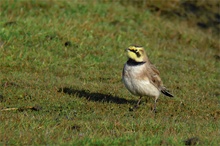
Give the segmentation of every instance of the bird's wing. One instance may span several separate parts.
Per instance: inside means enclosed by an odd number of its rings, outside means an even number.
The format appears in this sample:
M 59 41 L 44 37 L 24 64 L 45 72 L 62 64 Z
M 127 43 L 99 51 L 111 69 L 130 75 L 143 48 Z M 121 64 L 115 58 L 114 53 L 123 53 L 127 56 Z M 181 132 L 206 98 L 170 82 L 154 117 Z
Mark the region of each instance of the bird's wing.
M 163 85 L 162 81 L 159 75 L 158 74 L 157 75 L 154 71 L 150 73 L 150 82 L 156 87 L 160 90 Z
M 151 64 L 147 64 L 145 69 L 146 69 L 144 72 L 147 77 L 152 84 L 157 88 L 159 89 L 157 90 L 161 90 L 161 88 L 163 85 L 162 81 L 159 75 L 159 72 L 156 68 L 156 67 Z
M 150 64 L 150 67 L 153 71 L 155 73 L 158 75 L 160 74 L 157 68 L 152 64 Z
M 165 95 L 171 97 L 172 97 L 174 96 L 170 93 L 169 92 L 163 85 L 162 81 L 159 75 L 159 72 L 154 65 L 150 64 L 149 67 L 145 68 L 148 70 L 146 72 L 149 74 L 147 75 L 151 83 L 159 90 Z

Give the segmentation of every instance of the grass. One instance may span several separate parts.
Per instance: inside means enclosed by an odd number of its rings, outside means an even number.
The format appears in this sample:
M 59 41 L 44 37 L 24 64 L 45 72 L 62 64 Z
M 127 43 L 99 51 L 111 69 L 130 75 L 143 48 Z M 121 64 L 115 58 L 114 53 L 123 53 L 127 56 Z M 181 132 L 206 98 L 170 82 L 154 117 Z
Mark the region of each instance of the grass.
M 219 104 L 219 54 L 220 47 L 219 38 L 194 27 L 189 27 L 185 21 L 173 20 L 172 22 L 162 17 L 156 16 L 147 10 L 139 9 L 130 5 L 122 5 L 117 2 L 89 1 L 57 1 L 53 0 L 43 1 L 34 1 L 21 0 L 17 1 L 0 1 L 0 86 L 0 145 L 184 145 L 184 141 L 194 137 L 198 138 L 197 145 L 216 145 L 220 144 L 219 135 L 219 119 L 220 115 Z M 174 98 L 166 98 L 161 95 L 158 104 L 158 112 L 155 117 L 151 110 L 153 103 L 153 98 L 147 97 L 142 101 L 141 106 L 138 110 L 131 110 L 138 99 L 127 91 L 121 81 L 121 74 L 123 65 L 127 58 L 124 49 L 131 44 L 138 44 L 144 46 L 151 60 L 160 71 L 164 83 L 176 97 Z

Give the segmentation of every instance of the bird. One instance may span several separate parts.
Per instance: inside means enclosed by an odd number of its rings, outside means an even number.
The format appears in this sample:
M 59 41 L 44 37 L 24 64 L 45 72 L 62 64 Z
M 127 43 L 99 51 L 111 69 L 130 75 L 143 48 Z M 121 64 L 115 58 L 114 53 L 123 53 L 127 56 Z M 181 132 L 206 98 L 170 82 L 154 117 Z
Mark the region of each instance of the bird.
M 136 107 L 139 107 L 140 102 L 143 96 L 150 96 L 155 98 L 153 111 L 156 113 L 156 107 L 157 99 L 159 98 L 160 94 L 161 93 L 169 97 L 174 97 L 164 86 L 162 81 L 160 77 L 160 74 L 158 70 L 149 60 L 144 48 L 142 46 L 132 45 L 125 49 L 126 50 L 128 59 L 124 66 L 122 74 L 122 80 L 126 88 L 134 95 L 139 96 L 139 99 L 137 103 Z

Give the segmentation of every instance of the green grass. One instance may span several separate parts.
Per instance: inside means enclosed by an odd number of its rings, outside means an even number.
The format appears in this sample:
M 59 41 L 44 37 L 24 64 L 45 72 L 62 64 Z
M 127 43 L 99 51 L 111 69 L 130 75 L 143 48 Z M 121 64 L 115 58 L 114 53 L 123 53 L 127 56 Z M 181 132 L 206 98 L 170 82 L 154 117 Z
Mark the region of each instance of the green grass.
M 220 144 L 219 135 L 220 116 L 219 101 L 219 60 L 220 46 L 219 39 L 194 27 L 188 27 L 185 21 L 174 20 L 170 21 L 162 17 L 158 17 L 147 10 L 135 8 L 130 5 L 122 5 L 116 2 L 90 1 L 57 1 L 53 0 L 43 1 L 30 1 L 26 0 L 12 1 L 2 0 L 0 4 L 0 108 L 0 145 L 136 145 L 184 145 L 184 141 L 195 136 L 199 139 L 199 145 L 216 145 Z M 121 80 L 121 74 L 123 65 L 127 58 L 124 49 L 132 44 L 138 44 L 144 46 L 151 60 L 161 72 L 161 76 L 165 85 L 174 94 L 175 98 L 167 98 L 161 95 L 158 104 L 158 112 L 155 117 L 151 110 L 153 103 L 153 98 L 147 97 L 142 101 L 141 106 L 138 110 L 130 110 L 139 98 L 130 94 L 125 88 Z M 19 108 L 16 110 L 6 110 L 2 109 Z

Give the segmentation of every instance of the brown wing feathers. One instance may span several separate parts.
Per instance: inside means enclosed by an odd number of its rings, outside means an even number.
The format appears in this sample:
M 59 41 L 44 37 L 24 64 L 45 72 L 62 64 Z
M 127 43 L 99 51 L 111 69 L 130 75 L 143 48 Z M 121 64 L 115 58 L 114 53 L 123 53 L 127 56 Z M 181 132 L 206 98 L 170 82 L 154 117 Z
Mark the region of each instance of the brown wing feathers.
M 147 65 L 146 70 L 147 68 L 147 72 L 149 72 L 148 77 L 153 85 L 158 88 L 161 92 L 162 93 L 167 96 L 172 97 L 174 96 L 170 93 L 168 91 L 163 85 L 162 81 L 159 75 L 159 72 L 155 66 L 150 63 L 151 64 Z

